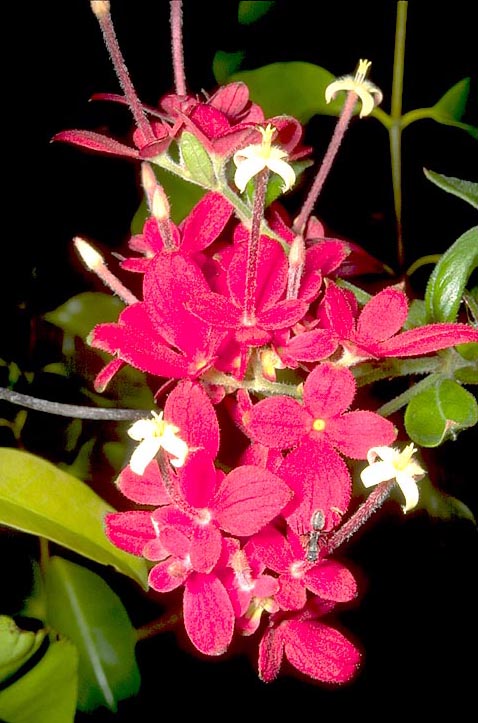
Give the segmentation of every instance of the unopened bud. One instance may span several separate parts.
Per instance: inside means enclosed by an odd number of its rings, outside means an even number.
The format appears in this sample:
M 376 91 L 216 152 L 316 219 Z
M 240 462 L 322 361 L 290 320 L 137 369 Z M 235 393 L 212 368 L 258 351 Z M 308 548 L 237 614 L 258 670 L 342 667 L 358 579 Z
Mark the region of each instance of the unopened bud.
M 75 237 L 73 241 L 77 251 L 87 268 L 94 271 L 104 264 L 104 260 L 100 253 L 95 250 L 90 244 L 80 237 Z
M 305 260 L 305 245 L 304 240 L 302 235 L 297 234 L 291 244 L 288 259 L 290 268 L 302 268 L 304 264 Z
M 141 180 L 143 188 L 145 192 L 150 210 L 152 205 L 154 192 L 157 186 L 157 181 L 154 172 L 149 163 L 143 162 L 141 165 Z
M 152 207 L 151 211 L 154 218 L 161 222 L 169 219 L 170 213 L 170 208 L 168 200 L 164 191 L 161 186 L 157 185 L 153 192 Z
M 110 14 L 110 4 L 109 0 L 90 0 L 91 8 L 96 17 L 100 18 Z

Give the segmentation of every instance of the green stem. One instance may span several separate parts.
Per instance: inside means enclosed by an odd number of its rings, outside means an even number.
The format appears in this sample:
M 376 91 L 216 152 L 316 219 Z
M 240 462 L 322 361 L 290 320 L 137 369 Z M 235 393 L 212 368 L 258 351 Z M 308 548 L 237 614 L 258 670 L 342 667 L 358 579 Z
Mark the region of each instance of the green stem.
M 394 413 L 404 406 L 415 396 L 420 392 L 425 390 L 435 385 L 443 376 L 441 372 L 431 374 L 415 384 L 389 402 L 386 403 L 375 411 L 383 417 L 387 417 Z
M 403 268 L 405 257 L 402 222 L 402 174 L 401 151 L 401 141 L 402 125 L 401 121 L 402 105 L 405 48 L 406 28 L 408 2 L 404 0 L 399 0 L 397 9 L 394 61 L 392 87 L 391 109 L 389 133 L 392 174 L 392 180 L 397 233 L 397 252 L 398 268 Z
M 170 631 L 175 628 L 182 618 L 182 613 L 179 609 L 178 611 L 164 615 L 137 629 L 136 630 L 136 638 L 138 642 L 154 637 L 159 634 Z

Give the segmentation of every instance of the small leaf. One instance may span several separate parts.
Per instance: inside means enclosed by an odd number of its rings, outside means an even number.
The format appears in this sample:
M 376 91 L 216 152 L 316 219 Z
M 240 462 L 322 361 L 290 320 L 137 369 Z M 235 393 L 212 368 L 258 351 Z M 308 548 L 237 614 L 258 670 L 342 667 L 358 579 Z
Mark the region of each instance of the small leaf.
M 249 25 L 254 23 L 266 14 L 274 4 L 274 0 L 240 0 L 238 8 L 238 22 L 243 25 Z
M 75 644 L 79 655 L 79 668 L 78 708 L 83 711 L 91 711 L 102 706 L 116 712 L 118 702 L 136 694 L 140 685 L 140 676 L 134 653 L 136 636 L 126 611 L 121 601 L 100 576 L 81 566 L 59 557 L 52 557 L 49 562 L 45 577 L 48 622 L 51 627 L 64 635 Z
M 251 100 L 259 104 L 263 108 L 266 118 L 285 114 L 295 116 L 301 123 L 305 123 L 316 114 L 336 116 L 340 114 L 344 101 L 343 97 L 338 97 L 328 105 L 325 100 L 325 88 L 336 78 L 330 72 L 319 66 L 300 61 L 273 63 L 254 70 L 242 71 L 230 77 L 229 81 L 243 81 L 249 88 Z
M 23 666 L 40 647 L 46 635 L 46 630 L 42 629 L 35 632 L 20 629 L 12 618 L 5 615 L 0 615 L 0 682 L 4 681 Z
M 111 507 L 82 482 L 39 457 L 23 451 L 3 447 L 0 451 L 0 523 L 28 533 L 42 536 L 101 564 L 114 566 L 117 570 L 132 578 L 147 589 L 147 570 L 144 561 L 115 548 L 106 537 L 103 527 L 103 520 L 106 513 L 113 511 Z
M 478 225 L 463 233 L 457 240 L 443 255 L 435 267 L 428 282 L 425 294 L 425 299 L 429 322 L 455 322 L 467 282 L 474 269 L 478 267 Z
M 51 644 L 39 663 L 22 677 L 0 692 L 0 720 L 10 723 L 74 723 L 77 695 L 77 677 L 78 655 L 75 647 L 69 640 L 60 640 Z
M 453 177 L 449 177 L 429 170 L 424 168 L 425 177 L 444 191 L 454 195 L 471 204 L 474 208 L 478 209 L 478 183 L 473 182 Z
M 476 525 L 476 521 L 472 512 L 465 504 L 458 499 L 452 496 L 447 494 L 433 486 L 428 477 L 426 477 L 419 481 L 420 497 L 419 507 L 426 510 L 432 516 L 437 518 L 446 520 L 455 519 L 466 519 Z
M 193 181 L 206 188 L 214 188 L 216 180 L 213 166 L 209 155 L 198 139 L 191 133 L 187 131 L 183 131 L 179 144 L 181 154 L 184 164 L 189 172 Z
M 474 137 L 478 139 L 478 128 L 471 126 L 471 125 L 460 122 L 465 112 L 470 92 L 471 78 L 464 78 L 449 89 L 435 105 L 430 108 L 430 117 L 440 123 L 457 127 L 467 131 Z
M 45 319 L 56 326 L 62 329 L 65 333 L 80 337 L 85 340 L 95 325 L 102 322 L 116 321 L 120 313 L 124 308 L 124 304 L 115 296 L 98 292 L 83 292 L 72 297 L 60 306 L 44 315 Z
M 471 427 L 478 422 L 478 405 L 473 395 L 464 389 L 455 381 L 448 379 L 444 379 L 434 387 L 425 390 L 413 397 L 407 407 L 404 420 L 407 433 L 416 444 L 423 447 L 437 447 L 448 437 L 454 438 L 459 431 L 465 428 Z
M 228 52 L 219 50 L 215 53 L 212 64 L 213 73 L 217 83 L 222 85 L 227 83 L 230 76 L 237 71 L 239 71 L 240 66 L 245 56 L 245 52 L 243 51 Z

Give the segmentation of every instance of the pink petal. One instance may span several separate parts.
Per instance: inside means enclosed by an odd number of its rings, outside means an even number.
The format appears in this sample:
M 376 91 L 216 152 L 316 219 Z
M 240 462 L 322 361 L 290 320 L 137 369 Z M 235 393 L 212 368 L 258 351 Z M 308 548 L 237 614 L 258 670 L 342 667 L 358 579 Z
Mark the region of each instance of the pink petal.
M 257 322 L 260 327 L 271 330 L 284 329 L 291 327 L 301 319 L 306 313 L 308 306 L 304 301 L 293 299 L 289 299 L 278 302 L 272 307 L 257 314 Z
M 315 511 L 321 510 L 325 517 L 325 530 L 330 530 L 339 523 L 350 502 L 352 483 L 349 471 L 345 463 L 330 445 L 321 440 L 307 439 L 288 455 L 277 472 L 295 493 L 295 497 L 283 513 L 292 529 L 299 535 L 311 531 L 311 520 Z
M 380 344 L 378 353 L 381 357 L 410 356 L 426 354 L 463 343 L 478 342 L 478 331 L 469 325 L 461 324 L 439 323 L 441 324 L 433 324 L 405 331 L 392 338 Z
M 288 343 L 286 347 L 280 350 L 280 355 L 285 363 L 289 359 L 297 361 L 311 362 L 320 361 L 330 356 L 337 349 L 337 338 L 334 332 L 328 329 L 318 329 L 299 334 L 291 339 Z
M 169 504 L 171 501 L 167 492 L 156 461 L 152 461 L 146 468 L 144 474 L 141 476 L 134 473 L 129 466 L 122 470 L 116 481 L 116 484 L 122 493 L 131 500 L 139 504 L 152 505 L 159 506 Z
M 318 315 L 322 322 L 322 325 L 335 331 L 339 339 L 349 339 L 353 333 L 354 327 L 354 319 L 351 307 L 346 294 L 332 282 L 328 281 L 325 292 L 318 311 Z
M 230 299 L 214 292 L 197 293 L 197 294 L 187 302 L 186 307 L 190 312 L 204 323 L 223 329 L 234 329 L 240 326 L 243 313 L 242 308 L 238 308 Z
M 268 525 L 252 538 L 249 543 L 252 549 L 255 560 L 260 560 L 262 565 L 278 573 L 284 573 L 288 570 L 294 559 L 290 545 L 282 533 L 272 525 Z
M 230 117 L 234 117 L 241 113 L 249 102 L 249 90 L 246 84 L 242 82 L 232 82 L 220 87 L 209 100 L 210 105 Z
M 95 151 L 120 156 L 124 156 L 137 159 L 139 158 L 139 154 L 137 150 L 108 137 L 91 131 L 79 130 L 64 130 L 53 137 L 52 141 L 61 141 L 77 145 Z
M 176 589 L 183 584 L 190 574 L 190 569 L 185 566 L 183 562 L 175 558 L 171 557 L 154 566 L 150 571 L 148 580 L 150 587 L 159 592 L 168 592 Z
M 216 487 L 216 472 L 213 461 L 210 454 L 202 449 L 188 454 L 185 464 L 179 471 L 179 480 L 181 491 L 184 497 L 191 506 L 199 509 L 208 507 Z
M 280 244 L 265 236 L 260 237 L 258 254 L 257 283 L 255 298 L 256 309 L 260 310 L 265 306 L 271 305 L 278 301 L 284 291 L 287 279 L 287 258 Z M 248 241 L 249 231 L 245 231 L 241 226 L 236 231 L 236 239 L 246 233 L 246 241 L 238 243 L 228 269 L 227 280 L 231 297 L 237 306 L 243 308 L 245 293 L 245 283 L 248 261 Z
M 200 384 L 186 380 L 181 380 L 169 395 L 164 408 L 164 418 L 177 426 L 181 431 L 177 434 L 187 443 L 190 448 L 202 448 L 208 451 L 212 458 L 216 457 L 219 447 L 219 427 L 215 410 L 208 396 Z
M 214 502 L 214 515 L 223 530 L 237 536 L 248 536 L 258 531 L 280 513 L 283 508 L 292 496 L 290 489 L 280 478 L 267 470 L 252 466 L 246 465 L 236 468 L 225 477 L 216 495 Z
M 210 524 L 208 525 L 195 525 L 191 542 L 190 554 L 191 564 L 195 572 L 209 573 L 217 563 L 221 554 L 222 546 L 222 537 L 220 532 Z
M 311 430 L 312 420 L 309 413 L 295 400 L 289 397 L 281 396 L 275 396 L 263 400 L 256 404 L 246 416 L 247 433 L 256 441 L 268 447 L 284 449 L 295 446 Z
M 351 371 L 344 367 L 337 367 L 329 363 L 325 362 L 316 367 L 309 375 L 304 385 L 304 405 L 314 418 L 329 419 L 341 413 L 349 407 L 355 395 L 356 383 Z
M 401 329 L 406 320 L 408 311 L 408 301 L 404 292 L 392 287 L 384 289 L 370 299 L 363 308 L 357 321 L 356 333 L 354 337 L 357 343 L 378 342 L 388 339 Z
M 104 392 L 107 386 L 115 374 L 124 366 L 125 362 L 121 359 L 114 359 L 105 365 L 103 369 L 99 372 L 95 378 L 94 383 L 94 387 L 96 391 L 101 393 Z
M 304 275 L 310 273 L 312 269 L 319 269 L 324 277 L 329 275 L 339 267 L 346 258 L 349 252 L 346 243 L 339 240 L 325 238 L 314 244 L 306 251 L 306 262 L 304 271 Z
M 134 555 L 141 556 L 146 543 L 156 537 L 156 533 L 151 520 L 151 513 L 147 511 L 138 511 L 133 510 L 129 511 L 116 513 L 108 513 L 105 517 L 105 532 L 109 540 L 116 546 Z
M 340 417 L 328 421 L 323 435 L 342 453 L 352 459 L 366 459 L 368 451 L 371 447 L 382 446 L 388 446 L 396 440 L 396 429 L 391 422 L 370 411 L 361 411 L 357 410 L 344 414 Z
M 348 639 L 335 629 L 316 621 L 291 621 L 285 626 L 284 635 L 284 648 L 285 654 L 290 663 L 298 670 L 313 679 L 328 683 L 344 683 L 352 678 L 356 672 L 360 661 L 360 652 Z
M 283 658 L 284 646 L 284 639 L 282 627 L 280 625 L 276 628 L 270 628 L 266 630 L 259 644 L 258 671 L 260 679 L 264 682 L 271 682 L 278 676 Z
M 305 573 L 305 583 L 310 590 L 324 599 L 336 602 L 346 602 L 351 600 L 357 595 L 357 585 L 355 579 L 350 571 L 342 564 L 333 560 L 325 560 L 316 565 Z
M 233 206 L 221 195 L 214 192 L 209 192 L 199 201 L 186 218 L 182 225 L 182 231 L 183 237 L 181 245 L 181 253 L 191 253 L 200 251 L 209 246 L 220 235 L 233 213 Z
M 186 582 L 183 605 L 185 629 L 191 641 L 199 651 L 207 655 L 221 655 L 226 651 L 232 639 L 234 627 L 234 611 L 225 587 L 215 575 L 193 573 Z
M 305 582 L 303 578 L 299 578 L 291 573 L 281 574 L 279 580 L 280 587 L 275 599 L 282 610 L 301 610 L 307 602 L 307 595 Z

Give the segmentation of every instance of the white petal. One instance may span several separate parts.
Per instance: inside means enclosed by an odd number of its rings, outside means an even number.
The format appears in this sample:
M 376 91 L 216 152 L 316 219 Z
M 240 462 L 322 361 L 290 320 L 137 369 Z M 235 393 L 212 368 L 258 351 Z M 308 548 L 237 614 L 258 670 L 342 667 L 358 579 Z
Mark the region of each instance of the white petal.
M 405 505 L 403 509 L 405 513 L 414 508 L 417 504 L 419 500 L 419 492 L 418 487 L 414 479 L 408 473 L 398 472 L 397 475 L 397 481 L 405 498 Z
M 132 454 L 130 461 L 130 468 L 135 474 L 142 475 L 148 465 L 155 457 L 161 446 L 161 440 L 157 437 L 148 437 L 141 442 Z
M 374 98 L 369 91 L 364 88 L 358 88 L 353 89 L 360 99 L 362 104 L 361 110 L 359 116 L 361 118 L 370 114 L 373 110 L 375 106 Z
M 266 167 L 265 160 L 256 156 L 243 161 L 238 166 L 234 177 L 234 181 L 241 193 L 244 191 L 248 181 L 256 175 Z
M 378 456 L 383 460 L 392 464 L 395 459 L 397 455 L 397 451 L 391 447 L 384 446 L 382 447 L 374 447 L 370 449 L 367 454 L 367 461 L 371 464 L 375 461 Z
M 342 90 L 348 91 L 353 89 L 353 78 L 350 76 L 345 76 L 340 78 L 339 78 L 327 86 L 325 90 L 325 97 L 326 103 L 330 103 L 333 98 L 335 97 L 336 93 Z
M 396 469 L 389 462 L 382 461 L 376 462 L 365 468 L 360 475 L 362 482 L 366 488 L 376 485 L 380 483 L 394 478 L 396 474 Z
M 280 159 L 276 159 L 270 158 L 266 163 L 266 164 L 270 170 L 280 175 L 284 182 L 284 186 L 283 190 L 284 192 L 290 189 L 294 185 L 296 178 L 295 172 L 289 164 L 285 161 Z
M 128 434 L 133 440 L 140 441 L 147 437 L 151 436 L 154 432 L 155 425 L 154 420 L 148 419 L 140 419 L 133 424 L 128 430 Z
M 184 465 L 184 462 L 189 450 L 187 443 L 183 440 L 176 436 L 174 432 L 167 429 L 161 440 L 161 446 L 175 458 L 171 460 L 171 464 L 176 467 L 180 467 Z

